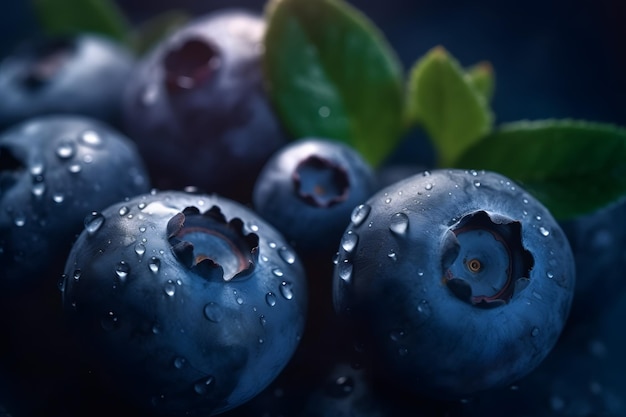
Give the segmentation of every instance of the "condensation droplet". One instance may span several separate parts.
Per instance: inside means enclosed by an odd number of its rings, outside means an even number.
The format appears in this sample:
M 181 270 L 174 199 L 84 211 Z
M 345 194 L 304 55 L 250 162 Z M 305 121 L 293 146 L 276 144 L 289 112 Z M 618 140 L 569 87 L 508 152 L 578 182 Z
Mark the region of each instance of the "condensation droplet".
M 268 305 L 268 306 L 272 307 L 276 305 L 276 297 L 274 293 L 270 292 L 268 292 L 265 297 L 266 302 Z
M 223 317 L 223 311 L 221 307 L 217 303 L 213 302 L 208 302 L 210 303 L 206 304 L 203 311 L 206 318 L 211 321 L 216 323 L 220 321 Z
M 118 214 L 121 216 L 125 216 L 129 212 L 129 208 L 127 206 L 123 206 L 118 210 Z
M 14 220 L 14 222 L 15 226 L 19 227 L 23 227 L 26 223 L 26 218 L 23 214 L 19 213 L 17 214 L 16 214 L 13 220 Z
M 160 264 L 161 262 L 159 258 L 152 256 L 154 257 L 151 257 L 149 262 L 148 264 L 150 271 L 154 273 L 158 273 L 160 268 Z
M 346 282 L 350 282 L 352 277 L 353 267 L 352 263 L 351 263 L 347 260 L 345 260 L 342 262 L 337 266 L 338 270 L 338 274 L 341 279 Z
M 77 174 L 81 172 L 82 168 L 80 164 L 76 163 L 69 165 L 68 170 L 69 172 L 73 174 Z
M 101 145 L 103 141 L 100 135 L 96 132 L 92 130 L 88 130 L 84 132 L 83 132 L 79 139 L 85 144 L 94 147 L 100 146 Z
M 355 248 L 358 242 L 358 235 L 353 232 L 352 230 L 348 230 L 344 235 L 342 238 L 341 242 L 341 246 L 343 250 L 349 253 L 353 251 Z
M 118 262 L 115 268 L 115 273 L 116 275 L 122 282 L 125 281 L 130 271 L 130 266 L 125 261 L 122 261 Z
M 281 269 L 276 267 L 272 269 L 272 274 L 277 277 L 281 277 L 285 274 L 284 273 Z
M 539 228 L 539 230 L 542 236 L 546 237 L 550 235 L 550 231 L 544 227 L 543 226 Z
M 432 190 L 433 186 L 433 184 L 431 183 L 427 183 L 424 188 L 426 189 L 424 190 Z
M 102 328 L 106 331 L 112 331 L 119 327 L 119 320 L 117 316 L 113 311 L 110 311 L 102 318 L 101 323 Z
M 355 227 L 361 225 L 365 221 L 369 214 L 371 210 L 370 206 L 366 204 L 363 204 L 356 206 L 352 212 L 351 217 L 351 221 Z
M 92 235 L 96 233 L 100 229 L 104 223 L 105 219 L 101 213 L 94 211 L 87 215 L 84 220 L 84 227 L 88 234 Z
M 397 255 L 394 250 L 390 250 L 387 255 L 387 257 L 391 259 L 393 261 L 397 261 Z
M 474 186 L 478 188 L 479 187 L 481 186 L 481 182 L 477 180 L 474 180 L 473 183 Z
M 194 384 L 194 391 L 199 395 L 206 395 L 214 384 L 214 378 L 213 376 L 209 376 L 207 377 L 202 379 Z
M 34 184 L 31 190 L 32 193 L 34 197 L 40 198 L 44 195 L 46 188 L 45 183 L 43 182 L 39 182 Z
M 180 369 L 184 367 L 187 361 L 186 360 L 184 357 L 177 357 L 173 359 L 173 364 L 176 369 Z
M 549 270 L 546 274 L 546 275 L 549 279 L 553 279 L 554 278 L 554 274 L 550 271 Z
M 288 264 L 294 264 L 296 257 L 294 253 L 288 248 L 287 247 L 283 247 L 279 249 L 279 256 Z
M 531 331 L 531 336 L 535 337 L 538 336 L 539 332 L 539 329 L 536 327 L 534 327 Z
M 53 201 L 57 204 L 61 204 L 63 202 L 65 198 L 63 194 L 57 193 L 52 196 Z
M 146 248 L 144 244 L 142 243 L 138 243 L 135 247 L 134 249 L 136 254 L 141 258 L 145 253 L 146 252 Z
M 68 159 L 74 156 L 75 152 L 75 146 L 73 142 L 69 141 L 65 141 L 61 143 L 60 143 L 58 147 L 56 149 L 56 154 L 59 159 L 64 160 Z
M 408 216 L 404 213 L 399 212 L 392 216 L 391 221 L 389 225 L 389 229 L 394 233 L 399 235 L 403 235 L 407 232 L 409 224 L 409 220 Z
M 290 300 L 294 297 L 293 291 L 293 285 L 291 282 L 287 281 L 282 281 L 279 288 L 281 294 L 285 299 Z
M 175 285 L 175 283 L 170 279 L 165 283 L 164 288 L 163 288 L 166 295 L 170 297 L 174 296 L 176 290 Z

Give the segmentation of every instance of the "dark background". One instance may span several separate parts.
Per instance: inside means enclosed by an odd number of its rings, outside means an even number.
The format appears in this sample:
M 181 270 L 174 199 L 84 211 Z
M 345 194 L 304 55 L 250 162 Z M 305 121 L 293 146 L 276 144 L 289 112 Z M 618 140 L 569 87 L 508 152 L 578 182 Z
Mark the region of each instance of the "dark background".
M 493 104 L 497 122 L 555 117 L 584 119 L 626 125 L 626 57 L 626 2 L 618 0 L 528 0 L 523 2 L 488 0 L 470 2 L 458 0 L 351 0 L 352 4 L 369 16 L 383 31 L 397 52 L 407 71 L 416 60 L 435 45 L 443 45 L 466 67 L 484 59 L 491 61 L 495 70 L 497 83 Z M 118 5 L 129 14 L 133 22 L 140 22 L 161 11 L 173 8 L 183 9 L 193 13 L 203 13 L 223 7 L 244 7 L 261 12 L 264 0 L 117 0 Z M 29 1 L 5 3 L 0 18 L 0 53 L 6 54 L 15 42 L 37 32 L 36 19 L 29 7 Z

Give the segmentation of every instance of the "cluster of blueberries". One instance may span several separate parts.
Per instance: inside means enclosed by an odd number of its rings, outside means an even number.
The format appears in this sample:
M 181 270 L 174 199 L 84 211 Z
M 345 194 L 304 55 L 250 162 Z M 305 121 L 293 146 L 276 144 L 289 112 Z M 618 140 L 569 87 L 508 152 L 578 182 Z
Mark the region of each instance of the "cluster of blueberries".
M 626 230 L 612 227 L 611 219 L 626 214 L 622 202 L 580 219 L 560 223 L 517 183 L 494 172 L 441 169 L 402 171 L 390 164 L 374 170 L 349 146 L 324 138 L 290 138 L 273 111 L 264 86 L 261 63 L 264 20 L 241 10 L 226 10 L 198 18 L 168 35 L 143 57 L 136 57 L 107 38 L 85 34 L 24 44 L 1 62 L 0 73 L 0 320 L 4 334 L 0 358 L 0 399 L 6 415 L 72 417 L 98 411 L 111 415 L 174 416 L 350 416 L 621 415 L 626 406 L 585 374 L 583 392 L 567 399 L 578 380 L 574 370 L 588 346 L 597 360 L 607 353 L 600 342 L 581 346 L 594 322 L 614 305 L 626 284 L 617 271 L 626 266 L 626 253 L 607 249 L 626 239 Z

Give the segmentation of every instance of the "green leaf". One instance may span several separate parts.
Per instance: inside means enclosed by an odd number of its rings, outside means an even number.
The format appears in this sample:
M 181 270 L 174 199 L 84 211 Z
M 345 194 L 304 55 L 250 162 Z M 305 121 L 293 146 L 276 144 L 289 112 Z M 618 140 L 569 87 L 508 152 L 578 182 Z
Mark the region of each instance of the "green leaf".
M 489 102 L 493 97 L 495 86 L 495 76 L 493 68 L 490 62 L 486 61 L 482 61 L 467 69 L 466 73 L 466 77 L 475 90 Z
M 164 38 L 167 34 L 189 22 L 191 16 L 186 12 L 182 10 L 169 10 L 148 19 L 132 31 L 132 42 L 133 48 L 138 55 L 141 55 L 153 47 L 158 42 Z
M 70 34 L 80 32 L 90 32 L 104 35 L 122 42 L 128 41 L 130 26 L 125 16 L 113 0 L 32 0 L 34 8 L 40 23 L 45 32 L 54 35 Z
M 382 162 L 396 146 L 405 127 L 404 100 L 404 78 L 401 64 L 379 30 L 360 12 L 342 0 L 271 0 L 266 9 L 268 25 L 265 38 L 264 68 L 269 94 L 285 127 L 294 138 L 314 136 L 342 141 L 356 148 L 370 164 L 376 165 Z
M 456 164 L 458 168 L 484 169 L 499 172 L 519 182 L 547 206 L 557 218 L 564 219 L 586 214 L 606 205 L 626 195 L 626 130 L 612 125 L 569 120 L 544 120 L 531 122 L 518 122 L 504 125 L 487 136 L 465 153 Z
M 440 167 L 452 166 L 456 158 L 488 132 L 492 126 L 493 118 L 485 97 L 478 92 L 456 60 L 442 47 L 437 46 L 430 51 L 414 65 L 410 75 L 408 105 L 411 118 L 421 124 L 433 142 L 439 158 L 438 163 Z

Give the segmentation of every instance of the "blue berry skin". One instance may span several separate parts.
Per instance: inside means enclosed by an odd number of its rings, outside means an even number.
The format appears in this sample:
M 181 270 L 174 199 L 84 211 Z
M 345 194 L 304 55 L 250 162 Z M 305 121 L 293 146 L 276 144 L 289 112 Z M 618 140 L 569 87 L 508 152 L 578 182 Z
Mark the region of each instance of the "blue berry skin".
M 247 207 L 223 197 L 178 191 L 164 191 L 145 194 L 111 206 L 95 216 L 78 238 L 67 260 L 63 288 L 63 305 L 73 327 L 84 342 L 88 360 L 107 385 L 118 387 L 131 404 L 160 415 L 177 416 L 213 415 L 238 406 L 262 391 L 285 367 L 297 347 L 303 331 L 308 300 L 304 269 L 295 253 L 278 232 Z
M 124 96 L 123 110 L 126 128 L 130 136 L 136 140 L 145 159 L 156 187 L 160 189 L 179 189 L 189 185 L 248 204 L 255 179 L 262 166 L 273 152 L 285 143 L 285 134 L 269 102 L 264 89 L 261 61 L 265 21 L 259 16 L 235 9 L 229 9 L 196 18 L 163 40 L 139 62 L 130 80 Z
M 35 117 L 12 127 L 0 134 L 0 263 L 0 285 L 4 293 L 29 287 L 53 275 L 51 283 L 54 287 L 63 269 L 63 262 L 77 234 L 82 230 L 84 217 L 92 211 L 101 209 L 115 202 L 150 190 L 150 183 L 146 170 L 133 142 L 105 123 L 83 116 L 58 115 Z
M 437 170 L 410 177 L 380 191 L 364 204 L 356 208 L 346 232 L 356 244 L 346 248 L 340 247 L 333 279 L 334 308 L 352 322 L 357 331 L 357 335 L 373 358 L 378 373 L 396 386 L 419 394 L 445 399 L 463 398 L 485 390 L 510 384 L 525 376 L 545 358 L 559 338 L 569 313 L 574 292 L 575 270 L 573 255 L 565 234 L 546 208 L 510 180 L 496 173 L 455 170 Z
M 278 228 L 294 245 L 298 250 L 307 251 L 334 252 L 337 246 L 354 207 L 369 198 L 376 188 L 376 180 L 371 168 L 356 151 L 347 145 L 329 140 L 316 138 L 305 138 L 287 145 L 273 155 L 258 176 L 253 193 L 253 205 L 260 214 Z
M 4 128 L 33 117 L 52 114 L 76 114 L 96 118 L 117 127 L 120 123 L 120 107 L 124 88 L 135 62 L 134 55 L 124 47 L 104 37 L 90 34 L 79 34 L 70 36 L 41 38 L 28 41 L 16 47 L 12 53 L 4 58 L 0 66 L 0 89 L 2 96 L 0 103 L 0 128 Z
M 581 325 L 590 323 L 602 316 L 623 296 L 626 290 L 626 281 L 620 271 L 626 270 L 626 248 L 624 244 L 626 240 L 626 200 L 622 199 L 592 213 L 561 222 L 561 226 L 567 235 L 575 257 L 577 276 L 576 287 L 570 320 L 570 325 Z

